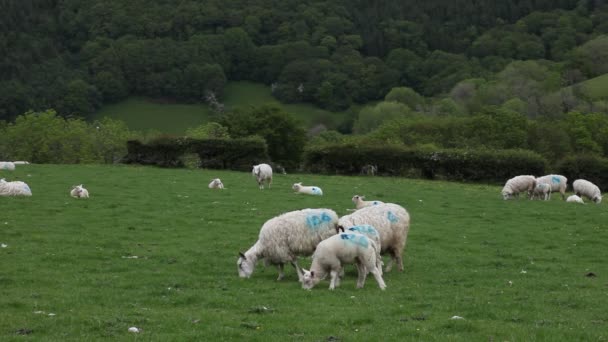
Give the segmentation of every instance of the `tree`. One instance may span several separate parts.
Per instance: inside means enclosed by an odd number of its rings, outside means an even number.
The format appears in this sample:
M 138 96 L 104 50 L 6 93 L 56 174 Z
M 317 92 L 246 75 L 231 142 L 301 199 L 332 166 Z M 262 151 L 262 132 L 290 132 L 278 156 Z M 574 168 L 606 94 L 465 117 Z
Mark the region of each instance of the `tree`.
M 185 135 L 188 137 L 198 139 L 210 139 L 208 138 L 219 139 L 230 138 L 227 127 L 225 127 L 218 123 L 214 122 L 210 122 L 205 124 L 192 128 L 187 129 Z
M 384 100 L 388 102 L 397 102 L 406 105 L 411 109 L 419 111 L 424 103 L 424 98 L 412 89 L 407 87 L 396 87 L 391 89 L 389 93 L 385 96 Z
M 397 119 L 410 117 L 412 112 L 408 106 L 404 104 L 396 102 L 381 102 L 373 106 L 365 106 L 359 113 L 359 115 L 353 126 L 353 133 L 360 134 L 368 133 L 374 130 L 385 122 Z

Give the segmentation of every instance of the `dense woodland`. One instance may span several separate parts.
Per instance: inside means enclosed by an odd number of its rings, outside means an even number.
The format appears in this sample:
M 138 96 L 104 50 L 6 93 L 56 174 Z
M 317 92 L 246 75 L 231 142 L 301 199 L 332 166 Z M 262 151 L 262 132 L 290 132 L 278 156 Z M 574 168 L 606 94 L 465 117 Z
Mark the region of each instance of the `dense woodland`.
M 532 149 L 553 162 L 574 152 L 608 155 L 608 94 L 590 95 L 584 81 L 608 73 L 608 2 L 601 0 L 518 0 L 498 1 L 430 0 L 424 1 L 218 0 L 195 1 L 89 0 L 12 0 L 0 2 L 0 120 L 10 121 L 29 110 L 42 111 L 53 109 L 64 118 L 85 118 L 101 106 L 135 95 L 173 102 L 208 102 L 220 110 L 224 86 L 228 80 L 248 80 L 268 84 L 276 98 L 285 103 L 309 102 L 330 110 L 345 110 L 353 104 L 371 104 L 340 125 L 317 136 L 312 143 L 343 142 L 343 134 L 363 136 L 364 141 L 447 148 Z M 235 129 L 235 113 L 220 121 L 232 136 L 254 133 L 255 127 L 243 133 Z

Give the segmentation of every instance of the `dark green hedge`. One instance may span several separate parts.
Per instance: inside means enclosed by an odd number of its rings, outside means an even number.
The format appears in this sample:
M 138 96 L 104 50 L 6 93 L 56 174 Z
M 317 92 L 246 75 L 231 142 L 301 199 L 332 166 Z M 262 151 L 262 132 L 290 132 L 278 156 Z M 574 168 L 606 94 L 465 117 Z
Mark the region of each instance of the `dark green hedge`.
M 391 175 L 463 181 L 485 181 L 501 183 L 514 176 L 524 174 L 541 175 L 545 173 L 546 161 L 543 157 L 534 152 L 526 150 L 471 150 L 449 149 L 436 150 L 411 148 L 400 146 L 377 146 L 349 144 L 332 144 L 334 145 L 317 146 L 306 149 L 304 157 L 304 167 L 306 171 L 331 174 L 343 174 L 347 175 L 360 174 L 365 165 L 377 165 L 379 175 Z
M 259 138 L 225 139 L 192 139 L 183 137 L 177 138 L 160 138 L 145 144 L 135 140 L 128 141 L 127 146 L 128 151 L 127 156 L 123 159 L 123 163 L 134 163 L 146 165 L 154 165 L 164 167 L 184 167 L 183 155 L 193 153 L 200 157 L 200 168 L 227 169 L 245 171 L 251 170 L 252 165 L 262 162 L 268 162 L 267 146 L 264 140 Z
M 577 179 L 585 179 L 595 184 L 603 191 L 608 188 L 608 159 L 590 155 L 579 155 L 565 158 L 558 163 L 557 168 L 558 172 L 568 178 L 568 183 L 571 184 Z

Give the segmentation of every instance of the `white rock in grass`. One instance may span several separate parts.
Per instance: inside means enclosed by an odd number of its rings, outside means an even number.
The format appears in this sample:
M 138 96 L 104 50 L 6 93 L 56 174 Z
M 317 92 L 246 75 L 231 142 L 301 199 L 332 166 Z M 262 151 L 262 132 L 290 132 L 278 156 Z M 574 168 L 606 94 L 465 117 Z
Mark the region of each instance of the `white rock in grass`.
M 135 333 L 139 333 L 140 331 L 141 330 L 136 327 L 130 327 L 129 329 L 128 327 L 128 332 Z

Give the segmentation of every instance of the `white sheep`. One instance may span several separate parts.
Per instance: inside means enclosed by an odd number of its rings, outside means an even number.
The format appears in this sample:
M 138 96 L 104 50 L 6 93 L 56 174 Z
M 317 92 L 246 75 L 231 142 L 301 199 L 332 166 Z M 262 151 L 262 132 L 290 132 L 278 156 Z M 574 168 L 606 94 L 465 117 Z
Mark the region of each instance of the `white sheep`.
M 381 250 L 381 244 L 380 235 L 378 231 L 371 225 L 367 224 L 363 224 L 361 225 L 356 225 L 351 227 L 345 228 L 341 226 L 337 226 L 337 233 L 344 232 L 352 232 L 362 234 L 366 236 L 373 241 L 376 245 L 377 249 L 377 253 L 378 267 L 380 271 L 380 274 L 382 274 L 382 259 L 380 254 Z M 342 277 L 343 273 L 340 274 Z
M 270 165 L 266 164 L 262 163 L 264 164 L 254 165 L 251 173 L 255 176 L 259 186 L 259 189 L 264 189 L 264 182 L 267 182 L 268 188 L 270 188 L 272 181 L 273 173 L 272 168 Z
M 566 199 L 566 203 L 567 202 L 579 203 L 584 204 L 584 202 L 582 198 L 576 195 L 571 195 Z
M 317 186 L 303 186 L 301 182 L 297 183 L 294 183 L 292 187 L 293 190 L 297 193 L 298 193 L 321 196 L 323 195 L 323 192 L 321 188 Z
M 31 188 L 25 183 L 21 181 L 15 181 L 7 182 L 3 177 L 0 181 L 0 196 L 32 196 Z
M 545 201 L 550 199 L 551 191 L 551 185 L 547 183 L 537 183 L 533 191 L 533 193 L 532 198 L 537 197 L 540 199 L 545 200 Z
M 12 162 L 16 165 L 22 165 L 31 164 L 27 161 L 14 161 Z
M 339 274 L 344 265 L 354 263 L 357 265 L 358 273 L 357 288 L 363 288 L 367 273 L 372 273 L 380 288 L 384 290 L 386 285 L 378 268 L 378 248 L 374 241 L 359 233 L 348 232 L 334 235 L 320 242 L 317 247 L 312 257 L 312 264 L 309 270 L 305 270 L 302 279 L 302 287 L 305 289 L 311 289 L 329 274 L 331 278 L 329 289 L 333 290 L 340 282 Z
M 535 187 L 536 183 L 536 177 L 529 175 L 522 175 L 511 178 L 507 181 L 501 192 L 504 200 L 507 200 L 514 197 L 518 197 L 520 192 L 526 191 L 529 197 L 531 198 L 532 192 Z
M 15 170 L 15 165 L 13 162 L 7 161 L 0 161 L 0 170 L 8 170 L 10 171 Z
M 71 191 L 70 192 L 70 196 L 76 198 L 89 198 L 89 193 L 87 189 L 83 187 L 83 184 L 79 184 L 81 185 L 73 186 Z
M 402 254 L 405 247 L 410 226 L 410 216 L 406 209 L 396 204 L 390 203 L 385 203 L 360 209 L 348 215 L 342 216 L 338 222 L 338 227 L 349 227 L 366 224 L 373 226 L 378 232 L 380 236 L 381 246 L 381 253 L 390 253 L 391 257 L 384 271 L 389 272 L 392 268 L 392 264 L 393 260 L 397 263 L 399 270 L 403 272 L 403 265 Z
M 551 187 L 551 192 L 555 192 L 559 191 L 562 195 L 562 199 L 566 199 L 567 179 L 565 176 L 555 174 L 551 174 L 536 178 L 536 183 L 548 183 Z
M 356 209 L 360 209 L 364 207 L 381 204 L 385 203 L 384 202 L 376 200 L 370 201 L 365 201 L 365 196 L 355 195 L 352 197 L 352 201 L 355 205 Z
M 297 256 L 310 256 L 314 251 L 318 243 L 330 236 L 335 234 L 338 217 L 332 209 L 316 208 L 318 209 L 306 209 L 288 212 L 266 221 L 261 228 L 257 242 L 245 253 L 239 253 L 239 258 L 237 262 L 239 276 L 243 278 L 249 278 L 253 272 L 258 260 L 264 259 L 266 263 L 277 265 L 279 273 L 278 281 L 284 278 L 283 265 L 290 262 L 295 268 L 298 274 L 298 280 L 302 280 L 302 272 L 297 263 Z
M 224 186 L 222 182 L 219 178 L 215 178 L 209 183 L 208 188 L 213 189 L 224 189 Z
M 573 191 L 576 195 L 581 197 L 584 196 L 588 198 L 597 204 L 600 204 L 602 200 L 601 192 L 599 188 L 593 183 L 583 179 L 578 179 L 573 182 Z

